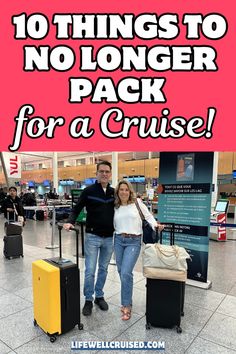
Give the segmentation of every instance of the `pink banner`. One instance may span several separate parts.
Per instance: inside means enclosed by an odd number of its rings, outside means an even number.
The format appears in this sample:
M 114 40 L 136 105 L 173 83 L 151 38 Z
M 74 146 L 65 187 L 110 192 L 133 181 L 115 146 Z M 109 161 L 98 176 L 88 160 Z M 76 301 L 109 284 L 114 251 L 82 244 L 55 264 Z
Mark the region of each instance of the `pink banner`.
M 88 151 L 93 150 L 120 151 L 124 150 L 163 151 L 231 151 L 235 150 L 234 98 L 235 60 L 235 20 L 233 1 L 226 2 L 211 0 L 200 2 L 181 0 L 151 1 L 77 1 L 45 0 L 24 2 L 12 0 L 4 3 L 0 13 L 1 55 L 1 92 L 0 151 Z

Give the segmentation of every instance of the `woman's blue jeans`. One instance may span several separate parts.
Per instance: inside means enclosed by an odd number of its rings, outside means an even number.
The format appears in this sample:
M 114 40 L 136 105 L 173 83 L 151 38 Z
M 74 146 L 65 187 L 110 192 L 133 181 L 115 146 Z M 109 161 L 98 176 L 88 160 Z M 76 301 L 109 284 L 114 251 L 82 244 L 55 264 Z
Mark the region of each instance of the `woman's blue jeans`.
M 117 266 L 121 282 L 121 302 L 122 306 L 127 306 L 132 305 L 133 283 L 133 270 L 139 256 L 141 247 L 141 237 L 124 237 L 118 234 L 115 234 L 114 244 L 114 248 Z
M 107 270 L 113 251 L 113 237 L 101 237 L 90 233 L 86 233 L 84 249 L 85 249 L 85 268 L 84 291 L 84 295 L 86 300 L 91 301 L 93 300 L 94 290 L 95 292 L 95 297 L 99 298 L 104 296 L 103 288 L 106 280 L 107 274 Z M 96 284 L 94 287 L 95 279 L 95 275 L 97 263 L 98 261 L 98 270 Z

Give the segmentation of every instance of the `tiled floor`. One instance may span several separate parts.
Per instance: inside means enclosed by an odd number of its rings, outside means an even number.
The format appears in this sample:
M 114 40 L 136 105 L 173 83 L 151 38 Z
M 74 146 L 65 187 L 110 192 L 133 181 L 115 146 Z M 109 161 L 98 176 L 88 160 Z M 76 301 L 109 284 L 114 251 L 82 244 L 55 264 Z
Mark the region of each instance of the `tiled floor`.
M 37 354 L 46 353 L 71 353 L 71 341 L 76 340 L 146 340 L 164 340 L 166 345 L 165 353 L 193 354 L 200 353 L 236 353 L 236 241 L 228 241 L 224 243 L 210 242 L 208 277 L 212 282 L 212 288 L 207 290 L 186 286 L 185 309 L 185 315 L 182 319 L 181 325 L 183 330 L 182 334 L 177 334 L 175 330 L 155 328 L 145 330 L 145 280 L 141 274 L 141 261 L 136 264 L 135 272 L 133 306 L 133 314 L 130 321 L 124 322 L 120 319 L 120 290 L 119 279 L 115 265 L 110 265 L 105 290 L 105 294 L 109 304 L 109 312 L 102 312 L 94 306 L 92 316 L 88 318 L 82 316 L 82 321 L 84 325 L 84 331 L 79 331 L 77 327 L 67 334 L 60 336 L 53 345 L 39 327 L 33 327 L 31 265 L 32 261 L 58 254 L 58 250 L 51 251 L 45 248 L 51 241 L 51 228 L 49 222 L 29 221 L 24 230 L 24 258 L 10 260 L 0 257 L 0 354 L 7 353 L 17 353 L 22 354 L 33 353 Z M 73 260 L 75 251 L 75 236 L 73 232 L 67 233 L 63 232 L 64 253 Z M 83 279 L 83 258 L 80 258 L 80 268 Z M 3 230 L 3 218 L 0 214 L 0 230 Z M 3 247 L 2 236 L 0 236 L 0 246 Z M 55 243 L 59 242 L 56 234 Z M 91 351 L 91 353 L 103 353 L 96 351 Z M 135 349 L 127 352 L 135 353 Z M 115 354 L 119 351 L 111 351 Z

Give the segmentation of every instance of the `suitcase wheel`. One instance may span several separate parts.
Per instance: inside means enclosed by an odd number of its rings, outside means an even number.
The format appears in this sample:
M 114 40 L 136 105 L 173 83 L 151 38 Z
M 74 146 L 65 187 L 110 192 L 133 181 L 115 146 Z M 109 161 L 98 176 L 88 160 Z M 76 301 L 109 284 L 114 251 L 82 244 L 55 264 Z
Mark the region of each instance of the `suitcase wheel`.
M 148 323 L 146 323 L 146 326 L 145 326 L 147 330 L 151 329 L 151 325 Z
M 181 314 L 182 318 L 184 315 L 184 311 L 182 311 Z
M 84 325 L 82 323 L 78 324 L 78 326 L 79 330 L 83 330 L 84 329 Z
M 177 333 L 182 333 L 182 328 L 180 326 L 176 326 L 176 329 Z
M 34 322 L 33 322 L 35 327 L 38 326 L 37 322 L 34 318 Z
M 50 342 L 53 343 L 55 342 L 57 338 L 56 337 L 55 335 L 51 336 L 50 337 Z

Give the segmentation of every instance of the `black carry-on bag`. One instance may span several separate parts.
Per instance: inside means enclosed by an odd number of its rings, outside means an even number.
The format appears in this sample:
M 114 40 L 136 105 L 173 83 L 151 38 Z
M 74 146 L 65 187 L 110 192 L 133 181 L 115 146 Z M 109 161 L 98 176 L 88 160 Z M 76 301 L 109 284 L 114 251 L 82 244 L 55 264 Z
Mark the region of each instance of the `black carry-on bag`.
M 72 229 L 76 232 L 76 264 L 67 259 L 62 258 L 61 235 L 63 224 L 58 224 L 59 234 L 59 257 L 34 261 L 32 264 L 33 286 L 34 323 L 34 325 L 42 328 L 45 333 L 49 336 L 51 342 L 55 342 L 57 336 L 66 333 L 72 329 L 77 325 L 80 330 L 84 329 L 81 322 L 80 299 L 80 280 L 78 238 L 79 230 L 76 228 Z
M 36 217 L 36 220 L 39 221 L 44 221 L 44 211 L 42 210 L 36 210 L 36 215 L 35 213 Z
M 171 328 L 175 327 L 178 333 L 183 332 L 180 326 L 181 322 L 181 318 L 184 314 L 184 304 L 185 282 L 172 280 L 158 279 L 153 279 L 147 278 L 146 283 L 146 329 L 150 329 L 151 326 L 156 327 Z M 174 224 L 169 224 L 165 226 L 165 231 L 170 231 L 170 245 L 174 245 Z M 162 232 L 160 232 L 160 243 L 162 243 Z
M 4 227 L 5 234 L 6 234 L 3 239 L 4 243 L 3 253 L 6 258 L 8 259 L 20 257 L 23 257 L 23 247 L 22 230 L 22 226 L 15 221 L 13 219 L 12 223 L 9 219 L 9 212 L 8 215 L 8 221 L 5 222 Z M 14 218 L 16 221 L 16 217 L 14 213 Z
M 5 233 L 6 236 L 17 235 L 21 235 L 22 233 L 23 228 L 22 227 L 22 223 L 18 222 L 17 219 L 15 212 L 14 215 L 14 219 L 12 220 L 10 220 L 10 214 L 11 213 L 7 212 L 7 220 L 4 225 L 4 229 Z

